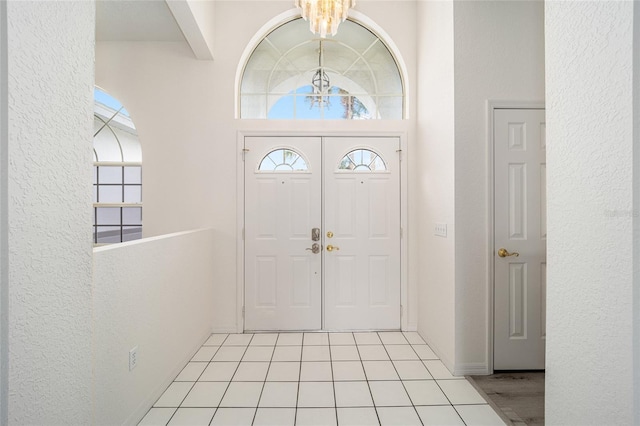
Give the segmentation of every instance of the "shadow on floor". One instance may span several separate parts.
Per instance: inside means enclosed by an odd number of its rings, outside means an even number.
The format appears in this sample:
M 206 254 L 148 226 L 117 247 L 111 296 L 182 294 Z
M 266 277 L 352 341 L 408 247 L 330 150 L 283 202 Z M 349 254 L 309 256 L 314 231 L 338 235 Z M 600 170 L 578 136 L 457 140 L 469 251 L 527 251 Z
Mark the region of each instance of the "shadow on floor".
M 498 372 L 492 375 L 484 376 L 467 376 L 470 382 L 485 396 L 488 401 L 501 415 L 505 421 L 510 421 L 512 425 L 521 426 L 544 425 L 544 392 L 545 374 L 543 370 L 533 372 Z

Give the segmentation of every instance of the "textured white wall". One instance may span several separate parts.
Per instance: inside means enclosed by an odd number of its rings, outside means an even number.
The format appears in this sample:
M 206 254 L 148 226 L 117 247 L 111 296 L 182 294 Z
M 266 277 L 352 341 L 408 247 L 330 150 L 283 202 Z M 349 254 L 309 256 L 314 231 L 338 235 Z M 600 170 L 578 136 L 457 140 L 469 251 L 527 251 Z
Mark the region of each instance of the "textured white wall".
M 633 221 L 638 212 L 633 210 L 633 173 L 640 172 L 640 164 L 634 164 L 633 127 L 633 2 L 548 2 L 546 7 L 548 174 L 548 281 L 546 399 L 546 423 L 551 424 L 575 425 L 633 424 L 633 355 L 632 323 L 633 319 Z
M 8 384 L 8 289 L 9 285 L 8 276 L 8 148 L 7 115 L 8 100 L 7 91 L 8 80 L 7 71 L 7 33 L 6 2 L 0 2 L 0 424 L 7 424 Z
M 438 354 L 450 370 L 454 368 L 455 310 L 454 243 L 455 239 L 454 214 L 454 49 L 453 0 L 434 2 L 419 2 L 417 12 L 418 27 L 417 40 L 418 73 L 421 77 L 417 89 L 417 127 L 415 149 L 410 159 L 411 178 L 415 184 L 412 201 L 418 208 L 416 225 L 411 234 L 419 242 L 415 262 L 418 266 L 419 332 Z M 433 235 L 435 223 L 446 223 L 448 227 L 447 238 Z
M 217 1 L 215 8 L 215 58 L 213 62 L 196 60 L 186 43 L 98 42 L 96 53 L 96 82 L 126 105 L 138 130 L 143 151 L 144 219 L 144 236 L 152 236 L 201 227 L 212 227 L 218 231 L 215 244 L 216 270 L 216 293 L 214 327 L 219 330 L 234 330 L 236 325 L 236 219 L 237 136 L 239 130 L 268 132 L 291 131 L 316 132 L 324 134 L 328 131 L 360 132 L 381 131 L 413 132 L 413 121 L 345 122 L 240 120 L 234 119 L 235 81 L 238 64 L 246 46 L 261 27 L 274 17 L 294 7 L 290 0 L 280 1 Z M 382 2 L 359 3 L 357 9 L 382 26 L 399 47 L 409 70 L 409 88 L 415 88 L 415 4 L 411 2 Z M 410 307 L 409 317 L 416 311 Z M 230 19 L 242 15 L 242 20 Z
M 121 244 L 94 248 L 94 353 L 95 425 L 137 424 L 146 412 L 209 335 L 214 314 L 214 270 L 217 264 L 213 250 L 215 236 L 213 230 L 198 230 L 145 239 Z M 138 366 L 130 372 L 128 363 L 129 351 L 137 346 Z
M 544 3 L 540 1 L 454 1 L 455 55 L 455 199 L 456 361 L 456 370 L 460 372 L 479 372 L 486 368 L 488 361 L 488 317 L 493 314 L 487 311 L 489 285 L 487 274 L 488 254 L 487 211 L 487 191 L 490 184 L 487 163 L 488 145 L 492 142 L 487 140 L 486 100 L 544 101 Z
M 54 424 L 90 424 L 92 411 L 91 308 L 91 193 L 87 186 L 91 181 L 91 152 L 95 10 L 93 2 L 63 2 L 11 1 L 6 3 L 8 24 L 8 247 L 8 302 L 10 314 L 8 321 L 9 363 L 8 386 L 8 423 L 17 425 Z

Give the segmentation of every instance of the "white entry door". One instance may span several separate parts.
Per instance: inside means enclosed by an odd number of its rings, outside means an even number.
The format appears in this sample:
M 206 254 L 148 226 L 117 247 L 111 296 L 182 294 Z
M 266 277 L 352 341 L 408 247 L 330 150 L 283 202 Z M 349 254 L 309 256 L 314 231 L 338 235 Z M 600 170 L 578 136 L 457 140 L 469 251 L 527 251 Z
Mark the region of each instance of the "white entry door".
M 494 114 L 494 247 L 495 294 L 494 343 L 494 370 L 545 369 L 546 299 L 546 164 L 545 113 L 543 109 L 497 109 Z
M 245 146 L 245 330 L 380 330 L 400 328 L 400 196 L 398 138 L 246 137 Z

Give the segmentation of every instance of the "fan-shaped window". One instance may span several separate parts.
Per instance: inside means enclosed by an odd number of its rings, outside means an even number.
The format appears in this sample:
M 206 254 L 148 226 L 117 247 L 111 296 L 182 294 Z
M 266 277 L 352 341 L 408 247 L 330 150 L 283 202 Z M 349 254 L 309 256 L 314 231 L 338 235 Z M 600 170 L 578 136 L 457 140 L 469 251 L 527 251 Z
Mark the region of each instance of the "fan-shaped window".
M 120 102 L 97 87 L 94 92 L 95 105 L 94 110 L 94 137 L 93 141 L 94 157 L 93 199 L 94 203 L 94 228 L 93 239 L 95 244 L 114 243 L 133 240 L 142 238 L 142 213 L 141 148 L 135 127 L 127 111 Z
M 378 154 L 368 149 L 357 149 L 359 150 L 354 150 L 345 155 L 341 161 L 338 167 L 339 170 L 359 171 L 383 171 L 387 170 L 386 164 Z
M 269 33 L 255 48 L 245 66 L 240 91 L 241 118 L 298 119 L 403 119 L 404 90 L 401 76 L 395 59 L 381 39 L 360 24 L 349 20 L 342 23 L 337 34 L 323 39 L 315 36 L 308 30 L 308 23 L 300 18 L 286 23 Z
M 284 148 L 280 149 L 274 150 L 269 153 L 262 159 L 258 168 L 259 171 L 308 171 L 307 163 L 302 156 L 302 155 L 293 150 Z

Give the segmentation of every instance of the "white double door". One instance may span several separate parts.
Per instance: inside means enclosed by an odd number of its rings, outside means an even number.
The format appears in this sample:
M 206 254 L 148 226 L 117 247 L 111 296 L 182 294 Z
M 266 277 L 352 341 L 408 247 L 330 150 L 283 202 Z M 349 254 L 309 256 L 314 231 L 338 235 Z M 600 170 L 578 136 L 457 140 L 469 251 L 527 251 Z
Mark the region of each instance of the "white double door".
M 545 111 L 541 109 L 497 109 L 494 114 L 494 169 L 494 227 L 495 237 L 494 268 L 495 274 L 494 297 L 494 370 L 545 369 L 546 305 L 546 164 Z
M 391 330 L 400 328 L 400 184 L 399 139 L 391 137 L 246 137 L 244 150 L 245 188 L 245 330 Z

